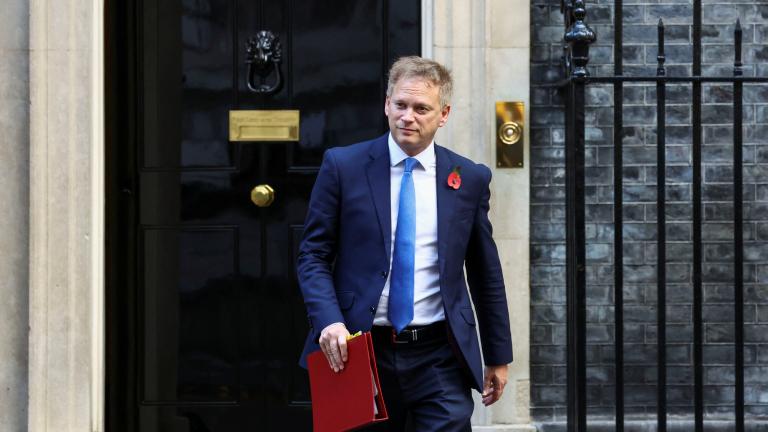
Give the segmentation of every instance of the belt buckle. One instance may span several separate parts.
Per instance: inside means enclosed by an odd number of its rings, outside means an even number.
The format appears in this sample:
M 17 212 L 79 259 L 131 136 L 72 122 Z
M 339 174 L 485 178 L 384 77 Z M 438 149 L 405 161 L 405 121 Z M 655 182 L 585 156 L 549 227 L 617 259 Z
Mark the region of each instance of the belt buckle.
M 398 340 L 397 337 L 398 336 L 395 329 L 393 327 L 392 330 L 392 343 L 395 344 L 406 344 L 410 342 L 407 340 Z M 410 330 L 405 330 L 404 328 L 404 331 L 412 331 Z

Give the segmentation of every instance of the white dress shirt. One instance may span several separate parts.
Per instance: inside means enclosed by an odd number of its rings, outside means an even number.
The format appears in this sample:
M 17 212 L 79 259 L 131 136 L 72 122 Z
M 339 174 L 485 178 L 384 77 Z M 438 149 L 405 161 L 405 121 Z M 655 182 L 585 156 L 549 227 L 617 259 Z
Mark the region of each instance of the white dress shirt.
M 416 217 L 414 279 L 414 317 L 411 326 L 426 325 L 444 319 L 444 311 L 440 292 L 437 229 L 436 161 L 434 141 L 427 148 L 414 157 L 419 163 L 415 165 L 412 175 L 415 191 Z M 409 157 L 398 145 L 390 133 L 388 141 L 390 160 L 391 226 L 391 252 L 394 251 L 396 229 L 399 206 L 400 187 L 404 168 L 404 160 Z M 374 319 L 373 325 L 391 326 L 387 316 L 392 260 L 391 253 L 389 266 L 390 272 L 381 295 Z

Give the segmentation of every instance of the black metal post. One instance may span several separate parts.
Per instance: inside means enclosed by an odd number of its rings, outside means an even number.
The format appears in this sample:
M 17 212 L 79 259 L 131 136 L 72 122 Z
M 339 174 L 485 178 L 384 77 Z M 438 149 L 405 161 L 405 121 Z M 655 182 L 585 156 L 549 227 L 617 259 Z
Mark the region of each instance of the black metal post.
M 567 261 L 566 265 L 567 279 L 566 283 L 567 309 L 567 329 L 568 361 L 567 367 L 568 423 L 568 432 L 586 432 L 586 276 L 585 229 L 584 157 L 585 147 L 585 89 L 588 73 L 586 68 L 589 58 L 589 46 L 596 38 L 595 33 L 583 22 L 586 14 L 584 0 L 574 0 L 572 10 L 572 19 L 566 20 L 571 23 L 563 38 L 570 47 L 566 55 L 566 64 L 569 69 L 570 83 L 568 87 L 568 103 L 566 109 L 566 175 Z
M 623 83 L 614 81 L 614 123 L 613 138 L 614 148 L 613 161 L 614 205 L 613 209 L 614 217 L 614 334 L 615 406 L 615 432 L 623 432 L 624 428 L 624 359 L 623 352 L 624 336 L 623 327 L 624 321 L 623 280 L 623 136 Z M 614 5 L 614 75 L 619 76 L 623 74 L 623 0 L 615 0 Z
M 743 276 L 743 194 L 742 190 L 743 180 L 742 167 L 743 83 L 734 81 L 734 96 L 733 100 L 734 118 L 733 132 L 734 196 L 734 291 L 735 365 L 735 420 L 736 432 L 744 432 L 744 332 L 743 299 L 744 295 Z M 735 31 L 735 51 L 734 76 L 743 76 L 743 71 L 741 58 L 742 48 L 742 29 L 739 21 L 737 21 Z
M 659 432 L 665 432 L 667 428 L 666 391 L 666 263 L 665 199 L 666 181 L 665 168 L 665 149 L 666 85 L 664 81 L 658 81 L 657 86 L 657 210 L 657 229 L 658 233 L 657 250 L 657 401 L 657 427 Z M 657 76 L 665 76 L 664 33 L 663 20 L 659 19 L 658 26 L 658 59 Z
M 566 151 L 566 166 L 567 184 L 566 189 L 567 210 L 567 246 L 567 330 L 568 360 L 567 368 L 568 386 L 568 432 L 586 432 L 586 335 L 585 221 L 584 166 L 584 112 L 583 108 L 585 87 L 584 82 L 573 80 L 568 88 L 569 96 L 568 117 L 566 125 L 566 135 L 569 145 Z

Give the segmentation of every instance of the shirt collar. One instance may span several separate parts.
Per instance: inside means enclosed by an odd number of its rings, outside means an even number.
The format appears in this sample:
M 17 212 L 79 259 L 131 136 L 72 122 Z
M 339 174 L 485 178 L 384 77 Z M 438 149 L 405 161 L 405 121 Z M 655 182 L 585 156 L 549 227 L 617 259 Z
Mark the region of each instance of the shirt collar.
M 391 166 L 396 166 L 401 163 L 407 158 L 409 157 L 400 147 L 395 141 L 391 133 L 390 132 L 388 139 L 388 143 Z M 434 139 L 428 147 L 414 157 L 425 170 L 435 164 L 436 156 L 435 158 Z

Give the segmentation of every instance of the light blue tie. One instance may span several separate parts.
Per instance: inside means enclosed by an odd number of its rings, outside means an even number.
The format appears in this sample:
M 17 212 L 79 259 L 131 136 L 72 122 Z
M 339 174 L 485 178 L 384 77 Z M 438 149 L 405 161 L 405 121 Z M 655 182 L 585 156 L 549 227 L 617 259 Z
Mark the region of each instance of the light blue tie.
M 401 183 L 399 199 L 399 206 L 396 229 L 388 304 L 388 318 L 398 334 L 413 320 L 414 290 L 415 233 L 416 226 L 415 221 L 416 212 L 415 205 L 415 191 L 412 174 L 412 170 L 418 162 L 415 158 L 407 158 Z

